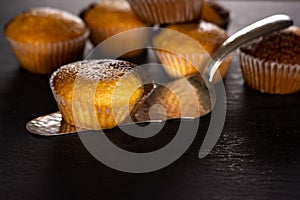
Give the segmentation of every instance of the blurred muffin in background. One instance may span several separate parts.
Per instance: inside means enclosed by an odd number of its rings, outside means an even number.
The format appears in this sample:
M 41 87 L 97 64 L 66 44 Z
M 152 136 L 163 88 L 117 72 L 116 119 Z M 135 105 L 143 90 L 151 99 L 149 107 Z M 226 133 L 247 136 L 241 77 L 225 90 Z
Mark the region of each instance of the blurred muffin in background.
M 170 25 L 153 39 L 153 46 L 165 70 L 170 77 L 177 78 L 190 75 L 190 74 L 199 73 L 203 74 L 206 69 L 206 65 L 212 55 L 228 37 L 227 33 L 225 31 L 214 24 L 202 21 L 200 24 L 196 23 Z M 232 57 L 228 55 L 224 60 L 218 70 L 223 78 L 225 77 L 231 62 Z M 218 81 L 215 77 L 215 81 Z
M 203 0 L 171 0 L 173 1 L 167 0 L 128 0 L 134 12 L 144 21 L 149 24 L 170 24 L 188 22 L 195 21 L 199 21 L 201 17 L 202 8 L 203 4 Z
M 40 7 L 36 8 L 33 8 L 22 13 L 14 17 L 5 27 L 5 35 L 12 47 L 22 67 L 33 73 L 45 74 L 49 74 L 62 65 L 70 62 L 82 59 L 83 52 L 89 32 L 83 21 L 78 17 L 65 11 L 47 7 Z
M 278 94 L 289 94 L 300 90 L 300 28 L 295 26 L 268 35 L 260 38 L 240 48 L 239 53 L 240 62 L 245 82 L 248 86 L 263 93 Z
M 94 46 L 96 46 L 105 40 L 109 43 L 110 48 L 106 48 L 104 53 L 106 53 L 111 56 L 119 56 L 120 54 L 127 53 L 122 57 L 129 57 L 136 56 L 143 52 L 142 50 L 131 51 L 141 46 L 145 47 L 148 41 L 147 32 L 142 30 L 138 31 L 131 31 L 127 33 L 129 34 L 124 33 L 118 36 L 111 37 L 119 33 L 133 29 L 146 27 L 146 24 L 141 21 L 135 14 L 131 9 L 130 6 L 126 0 L 103 0 L 93 4 L 88 8 L 83 11 L 80 15 L 89 28 L 91 33 L 90 38 Z M 130 50 L 129 54 L 127 52 Z
M 202 15 L 201 19 L 205 21 L 213 23 L 224 29 L 227 29 L 227 27 L 230 21 L 230 11 L 223 6 L 215 0 L 205 0 L 203 6 Z

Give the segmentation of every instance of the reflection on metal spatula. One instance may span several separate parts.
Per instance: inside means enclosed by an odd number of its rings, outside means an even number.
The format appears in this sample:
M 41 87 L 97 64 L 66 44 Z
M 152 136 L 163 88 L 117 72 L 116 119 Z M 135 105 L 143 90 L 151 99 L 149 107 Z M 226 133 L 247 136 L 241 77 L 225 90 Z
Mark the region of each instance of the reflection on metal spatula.
M 212 55 L 212 59 L 208 64 L 206 73 L 204 77 L 207 83 L 207 87 L 212 87 L 212 81 L 214 75 L 221 63 L 222 59 L 226 57 L 230 53 L 242 45 L 254 39 L 265 35 L 291 26 L 293 22 L 290 17 L 286 15 L 278 14 L 279 15 L 274 15 L 267 18 L 261 20 L 248 26 L 237 32 L 227 39 L 213 56 Z M 216 143 L 219 137 L 220 137 L 221 131 L 217 130 L 215 131 L 213 126 L 210 126 L 209 129 L 212 128 L 205 137 L 200 149 L 199 154 L 199 158 L 203 158 L 209 153 Z M 216 92 L 214 95 L 217 99 L 219 94 Z M 213 108 L 215 101 L 211 101 L 213 102 Z
M 288 27 L 293 23 L 289 16 L 283 15 L 275 15 L 257 22 L 245 28 L 228 38 L 223 44 L 217 52 L 213 55 L 211 60 L 208 64 L 204 78 L 197 74 L 183 79 L 188 81 L 185 85 L 182 78 L 169 83 L 167 87 L 158 86 L 151 95 L 134 116 L 132 120 L 125 121 L 121 126 L 132 123 L 155 122 L 160 122 L 171 119 L 180 118 L 190 118 L 200 117 L 210 113 L 214 106 L 218 97 L 218 93 L 215 92 L 213 83 L 212 82 L 213 77 L 223 59 L 230 53 L 237 48 L 253 39 L 278 30 Z M 38 135 L 47 136 L 63 135 L 77 132 L 82 130 L 63 122 L 61 113 L 57 112 L 48 115 L 42 116 L 32 120 L 26 124 L 26 128 L 30 132 Z M 190 104 L 189 99 L 180 98 L 180 103 L 185 106 L 185 112 L 183 113 L 179 106 L 176 105 L 176 100 L 171 103 L 169 101 L 172 97 L 172 92 L 168 92 L 168 88 L 173 88 L 182 92 L 181 96 L 190 96 L 191 90 L 185 90 L 185 87 L 190 87 L 194 87 L 192 91 L 197 95 L 197 104 Z M 200 150 L 199 156 L 204 157 L 211 149 L 215 144 L 220 134 L 214 135 L 206 135 L 206 136 Z M 152 115 L 150 118 L 149 113 L 153 105 L 160 105 L 165 108 L 164 113 L 160 113 L 161 109 L 152 110 Z

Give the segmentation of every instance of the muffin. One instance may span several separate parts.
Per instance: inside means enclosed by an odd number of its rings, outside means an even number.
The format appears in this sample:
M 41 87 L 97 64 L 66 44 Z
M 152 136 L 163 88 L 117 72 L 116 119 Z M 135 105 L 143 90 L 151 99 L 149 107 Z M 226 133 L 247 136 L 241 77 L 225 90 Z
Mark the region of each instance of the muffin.
M 203 4 L 202 15 L 201 19 L 205 21 L 213 23 L 224 29 L 226 29 L 230 20 L 230 11 L 214 0 L 205 0 Z
M 171 0 L 173 1 L 167 0 L 128 0 L 133 10 L 141 19 L 147 23 L 152 24 L 168 24 L 188 22 L 196 20 L 198 22 L 201 17 L 201 15 L 203 0 Z
M 289 94 L 300 90 L 300 28 L 295 26 L 290 27 L 290 28 L 279 31 L 260 38 L 240 48 L 239 53 L 240 63 L 245 82 L 249 87 L 264 93 L 277 94 Z
M 169 26 L 156 36 L 153 40 L 153 46 L 167 74 L 173 78 L 178 78 L 183 76 L 187 76 L 191 74 L 199 73 L 203 74 L 205 71 L 206 65 L 212 55 L 222 44 L 228 37 L 227 33 L 225 31 L 214 24 L 202 21 L 200 24 L 194 23 L 171 25 Z M 227 56 L 224 60 L 218 70 L 222 78 L 225 77 L 231 62 L 231 56 Z
M 13 49 L 22 67 L 33 73 L 46 74 L 50 74 L 60 66 L 67 63 L 81 59 L 85 45 L 86 40 L 88 36 L 88 30 L 83 21 L 78 17 L 68 12 L 47 7 L 40 7 L 31 9 L 20 14 L 13 18 L 5 27 L 5 34 Z
M 145 96 L 143 82 L 142 78 L 136 69 L 134 64 L 125 61 L 115 60 L 88 60 L 68 64 L 63 66 L 53 73 L 50 79 L 50 85 L 60 111 L 64 119 L 67 123 L 81 128 L 94 129 L 105 129 L 112 128 L 122 123 L 125 118 L 129 116 L 131 112 L 135 110 L 135 107 L 140 105 Z
M 89 28 L 91 32 L 90 37 L 91 43 L 95 46 L 107 39 L 119 33 L 133 29 L 147 27 L 135 14 L 131 9 L 129 4 L 124 0 L 104 0 L 92 5 L 88 8 L 83 11 L 80 15 Z M 147 40 L 147 35 L 146 31 L 138 31 L 136 32 L 131 32 L 128 34 L 124 34 L 120 36 L 114 37 L 108 40 L 110 48 L 106 48 L 104 53 L 106 53 L 109 55 L 114 55 L 118 56 L 124 52 L 128 52 L 130 49 L 130 52 L 124 55 L 123 57 L 129 57 L 136 56 L 143 52 L 142 50 L 131 51 L 141 46 L 143 47 L 146 46 Z

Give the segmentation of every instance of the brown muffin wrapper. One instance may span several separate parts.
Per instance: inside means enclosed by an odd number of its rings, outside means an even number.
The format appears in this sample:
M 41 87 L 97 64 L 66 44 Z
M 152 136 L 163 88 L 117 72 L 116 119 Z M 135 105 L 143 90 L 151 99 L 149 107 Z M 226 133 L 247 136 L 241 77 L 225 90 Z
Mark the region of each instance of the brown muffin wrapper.
M 144 21 L 150 24 L 162 24 L 179 23 L 191 21 L 196 20 L 200 20 L 203 2 L 203 0 L 175 0 L 171 1 L 165 0 L 128 0 L 134 12 Z
M 23 43 L 13 40 L 9 38 L 8 39 L 22 67 L 27 70 L 33 73 L 44 74 L 49 74 L 56 70 L 59 67 L 64 64 L 82 59 L 84 49 L 86 40 L 88 36 L 88 32 L 82 36 L 75 39 L 62 42 L 50 43 L 52 42 L 44 43 Z
M 143 53 L 143 50 L 137 50 L 131 51 L 133 49 L 137 46 L 146 46 L 148 39 L 148 37 L 146 31 L 145 34 L 134 34 L 136 35 L 125 34 L 120 36 L 116 36 L 112 39 L 108 40 L 110 48 L 105 49 L 105 53 L 109 55 L 110 56 L 118 56 L 123 53 L 122 52 L 130 50 L 130 51 L 131 52 L 127 53 L 123 56 L 121 57 L 132 57 L 137 56 Z M 90 28 L 91 31 L 90 38 L 93 45 L 96 46 L 105 40 L 111 37 L 124 31 L 136 28 L 140 28 L 142 27 L 137 27 L 129 26 L 125 28 L 123 26 L 122 29 L 121 29 L 117 27 L 111 27 L 113 26 L 109 27 L 110 28 L 104 27 Z M 139 33 L 141 32 L 136 32 Z
M 257 90 L 263 93 L 278 94 L 288 94 L 296 92 L 300 90 L 300 65 L 296 64 L 295 65 L 276 63 L 278 62 L 270 62 L 258 59 L 248 55 L 240 51 L 239 52 L 240 64 L 244 78 L 246 84 L 253 89 Z
M 128 106 L 120 107 L 114 107 L 114 108 L 103 106 L 101 107 L 93 105 L 89 103 L 66 99 L 62 98 L 54 93 L 54 95 L 60 111 L 63 117 L 64 121 L 79 128 L 80 129 L 84 128 L 89 129 L 96 129 L 94 130 L 112 128 L 116 126 L 121 124 L 130 114 L 130 109 Z
M 179 56 L 179 55 L 172 53 L 166 51 L 156 50 L 157 55 L 163 65 L 164 69 L 169 76 L 173 78 L 179 78 L 183 76 L 187 76 L 192 74 L 197 73 L 203 74 L 205 70 L 203 67 L 205 67 L 207 62 L 209 58 L 206 54 L 200 55 L 202 54 L 187 54 Z M 225 78 L 226 75 L 230 65 L 232 58 L 231 54 L 230 56 L 226 57 L 224 61 L 222 63 L 218 70 L 221 75 L 222 78 Z M 218 82 L 217 76 L 214 77 L 214 82 Z

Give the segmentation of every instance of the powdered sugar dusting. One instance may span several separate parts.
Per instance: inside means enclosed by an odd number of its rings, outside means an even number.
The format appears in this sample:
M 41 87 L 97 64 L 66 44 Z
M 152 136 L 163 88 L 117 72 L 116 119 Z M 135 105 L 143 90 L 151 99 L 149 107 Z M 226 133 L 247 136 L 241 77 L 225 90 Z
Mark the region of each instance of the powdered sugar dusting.
M 127 73 L 131 70 L 133 66 L 131 63 L 123 61 L 115 60 L 94 60 L 92 61 L 83 61 L 79 63 L 80 67 L 78 74 L 79 77 L 90 80 L 111 80 L 118 79 Z
M 199 25 L 198 29 L 201 31 L 211 31 L 215 30 L 219 31 L 222 30 L 215 25 L 214 24 L 203 21 L 201 21 L 201 23 Z
M 130 4 L 125 0 L 102 0 L 97 2 L 97 5 L 102 6 L 104 6 L 111 9 L 114 9 L 126 11 L 130 11 L 131 9 Z
M 68 64 L 61 67 L 56 71 L 52 75 L 50 79 L 50 85 L 53 89 L 53 79 L 59 79 L 64 81 L 68 81 L 68 79 L 73 80 L 78 77 L 79 78 L 90 81 L 107 81 L 114 80 L 118 79 L 131 71 L 131 69 L 136 66 L 129 62 L 118 60 L 102 59 L 104 60 L 90 60 L 80 61 L 73 63 Z
M 59 18 L 64 18 L 62 19 L 73 21 L 80 24 L 84 24 L 82 20 L 77 16 L 73 14 L 66 11 L 53 8 L 49 7 L 38 7 L 30 9 L 28 13 L 25 13 L 25 14 L 37 16 L 48 16 L 50 15 L 55 16 Z

